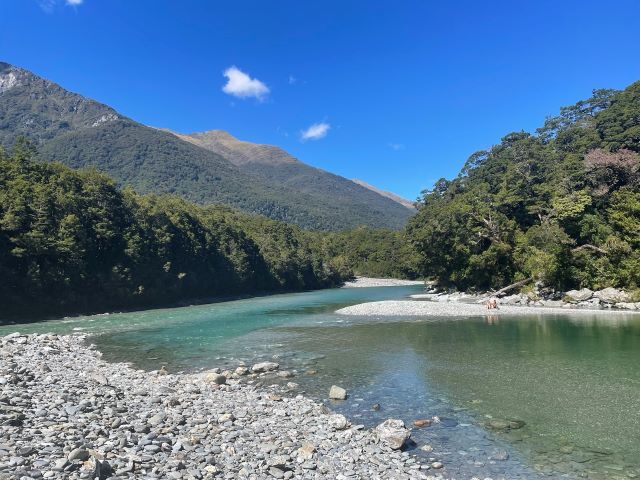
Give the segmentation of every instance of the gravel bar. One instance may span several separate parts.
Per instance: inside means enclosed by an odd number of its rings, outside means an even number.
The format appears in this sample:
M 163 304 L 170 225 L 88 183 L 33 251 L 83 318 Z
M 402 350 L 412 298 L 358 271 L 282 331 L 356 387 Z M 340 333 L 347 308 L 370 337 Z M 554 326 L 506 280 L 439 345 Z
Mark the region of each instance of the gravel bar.
M 0 478 L 25 480 L 42 478 L 97 479 L 237 479 L 442 479 L 445 474 L 441 463 L 421 464 L 416 457 L 385 442 L 382 429 L 370 430 L 351 424 L 344 416 L 330 411 L 324 406 L 296 393 L 296 384 L 264 386 L 276 372 L 277 364 L 266 362 L 250 368 L 239 366 L 234 372 L 214 370 L 193 374 L 170 374 L 163 369 L 151 372 L 134 369 L 126 363 L 106 363 L 82 335 L 22 335 L 15 333 L 0 339 Z M 384 427 L 402 439 L 410 434 L 390 420 Z
M 543 315 L 547 314 L 558 315 L 617 316 L 640 316 L 640 311 L 634 311 L 607 309 L 596 309 L 561 307 L 502 306 L 497 309 L 488 310 L 484 305 L 458 302 L 447 302 L 404 300 L 391 300 L 362 303 L 336 310 L 337 314 L 368 316 L 416 316 L 431 317 L 492 316 L 507 315 L 511 316 L 524 315 Z

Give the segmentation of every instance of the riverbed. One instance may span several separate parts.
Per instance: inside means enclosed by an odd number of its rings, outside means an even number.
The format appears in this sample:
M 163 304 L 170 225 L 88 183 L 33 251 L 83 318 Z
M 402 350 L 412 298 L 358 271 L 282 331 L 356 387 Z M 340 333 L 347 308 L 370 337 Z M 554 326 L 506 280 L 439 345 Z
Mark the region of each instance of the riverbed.
M 590 315 L 577 317 L 554 312 L 512 316 L 504 312 L 498 317 L 347 316 L 334 314 L 337 309 L 365 302 L 402 299 L 421 290 L 420 285 L 330 290 L 273 296 L 181 308 L 75 318 L 17 327 L 2 327 L 2 333 L 13 331 L 88 332 L 107 360 L 132 362 L 137 366 L 154 370 L 163 365 L 172 372 L 230 366 L 262 360 L 275 360 L 296 374 L 293 379 L 306 394 L 370 427 L 389 417 L 401 418 L 410 425 L 414 420 L 438 416 L 441 422 L 413 431 L 417 446 L 431 445 L 433 452 L 416 452 L 428 458 L 431 454 L 445 462 L 444 474 L 457 478 L 634 478 L 640 471 L 640 318 L 629 315 Z M 350 394 L 346 401 L 327 401 L 327 392 L 332 383 L 345 387 Z

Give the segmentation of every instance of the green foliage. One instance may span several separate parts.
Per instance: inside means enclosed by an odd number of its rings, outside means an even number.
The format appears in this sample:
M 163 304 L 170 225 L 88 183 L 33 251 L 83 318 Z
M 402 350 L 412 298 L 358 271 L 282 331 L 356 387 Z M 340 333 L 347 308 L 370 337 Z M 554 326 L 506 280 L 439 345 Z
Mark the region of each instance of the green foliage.
M 0 151 L 0 296 L 3 300 L 2 318 L 8 318 L 102 311 L 115 308 L 134 308 L 165 304 L 187 299 L 207 298 L 231 294 L 302 290 L 334 286 L 351 275 L 349 270 L 335 268 L 325 257 L 320 236 L 280 222 L 237 212 L 224 207 L 200 207 L 176 197 L 151 195 L 140 196 L 130 190 L 119 190 L 112 180 L 94 170 L 75 171 L 59 164 L 43 163 L 32 160 L 33 149 L 21 140 L 10 157 Z
M 623 91 L 595 90 L 592 98 L 562 109 L 559 117 L 549 118 L 535 136 L 522 132 L 509 134 L 488 151 L 476 152 L 469 159 L 455 180 L 439 180 L 433 190 L 423 192 L 418 213 L 407 226 L 407 238 L 418 254 L 418 274 L 461 288 L 497 288 L 525 278 L 533 277 L 557 288 L 584 286 L 598 288 L 612 285 L 634 288 L 640 285 L 640 123 L 640 82 L 636 82 Z
M 417 273 L 416 268 L 417 257 L 415 252 L 406 240 L 405 235 L 401 232 L 389 230 L 378 230 L 364 227 L 348 231 L 322 234 L 318 234 L 324 245 L 324 255 L 329 258 L 335 268 L 344 275 L 354 274 L 361 276 L 392 278 L 416 278 Z

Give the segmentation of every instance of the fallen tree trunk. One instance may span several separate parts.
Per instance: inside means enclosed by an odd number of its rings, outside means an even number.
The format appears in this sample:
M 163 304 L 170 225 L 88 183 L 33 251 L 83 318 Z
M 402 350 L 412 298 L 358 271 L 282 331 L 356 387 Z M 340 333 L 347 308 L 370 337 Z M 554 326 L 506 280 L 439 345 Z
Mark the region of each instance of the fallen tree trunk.
M 529 277 L 525 279 L 514 283 L 502 288 L 499 290 L 494 292 L 490 292 L 487 296 L 499 296 L 513 289 L 524 285 L 534 280 L 534 277 Z
M 607 255 L 609 252 L 606 250 L 596 246 L 589 244 L 585 244 L 572 249 L 572 252 L 576 252 L 587 249 L 591 250 Z

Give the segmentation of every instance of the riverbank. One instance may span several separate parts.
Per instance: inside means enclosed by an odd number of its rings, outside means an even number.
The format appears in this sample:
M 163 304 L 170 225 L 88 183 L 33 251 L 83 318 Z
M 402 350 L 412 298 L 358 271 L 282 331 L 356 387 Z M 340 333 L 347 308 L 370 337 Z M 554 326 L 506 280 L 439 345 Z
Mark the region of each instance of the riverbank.
M 357 288 L 378 287 L 397 286 L 420 285 L 424 285 L 424 282 L 420 280 L 409 280 L 385 278 L 357 277 L 354 280 L 345 282 L 342 288 Z
M 367 302 L 339 309 L 335 313 L 346 315 L 379 316 L 406 316 L 447 317 L 494 316 L 507 315 L 511 316 L 518 315 L 547 314 L 578 315 L 587 316 L 592 315 L 623 316 L 640 316 L 640 311 L 626 310 L 555 307 L 517 306 L 503 305 L 496 309 L 488 310 L 483 304 L 458 302 L 458 301 L 447 302 L 408 300 L 388 300 L 390 301 Z
M 330 412 L 326 407 L 296 393 L 296 384 L 289 382 L 286 387 L 264 385 L 277 373 L 277 364 L 254 365 L 251 370 L 241 366 L 233 372 L 212 371 L 195 374 L 171 374 L 163 370 L 151 372 L 136 370 L 125 364 L 104 362 L 96 350 L 85 344 L 85 337 L 77 335 L 26 335 L 12 334 L 2 338 L 0 348 L 0 419 L 2 439 L 0 446 L 0 478 L 159 478 L 182 479 L 222 478 L 407 479 L 436 479 L 444 476 L 430 470 L 442 464 L 422 465 L 407 452 L 392 449 L 394 440 L 385 432 L 351 424 L 344 416 Z M 410 432 L 400 430 L 401 437 Z

